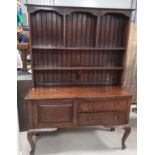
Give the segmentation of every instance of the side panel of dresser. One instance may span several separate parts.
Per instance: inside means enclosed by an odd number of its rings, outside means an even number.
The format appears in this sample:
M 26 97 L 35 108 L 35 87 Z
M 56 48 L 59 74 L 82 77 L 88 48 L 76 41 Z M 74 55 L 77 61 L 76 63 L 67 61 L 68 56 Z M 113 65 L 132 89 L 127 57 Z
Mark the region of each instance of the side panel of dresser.
M 45 100 L 29 101 L 28 105 L 29 117 L 29 125 L 30 129 L 45 128 L 53 128 L 51 127 L 62 128 L 68 127 L 83 126 L 101 125 L 108 126 L 114 126 L 128 124 L 129 120 L 129 116 L 131 99 L 132 98 L 126 97 L 122 98 L 102 99 L 101 99 L 69 100 Z

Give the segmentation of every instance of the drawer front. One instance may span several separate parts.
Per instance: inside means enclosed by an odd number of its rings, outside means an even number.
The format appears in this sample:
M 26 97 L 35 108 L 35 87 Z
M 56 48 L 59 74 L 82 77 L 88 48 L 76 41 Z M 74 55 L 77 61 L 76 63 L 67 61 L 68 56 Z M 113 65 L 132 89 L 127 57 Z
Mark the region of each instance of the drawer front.
M 119 112 L 110 112 L 94 113 L 80 113 L 78 116 L 78 125 L 88 126 L 91 125 L 116 125 L 127 124 L 128 122 L 128 113 L 125 111 L 121 111 Z
M 62 104 L 54 105 L 46 104 L 48 105 L 41 104 L 43 105 L 39 105 L 38 109 L 38 113 L 39 123 L 52 123 L 67 122 L 71 122 L 72 120 L 72 104 Z
M 79 103 L 78 108 L 78 112 L 90 112 L 91 108 L 91 104 L 87 102 L 81 102 L 83 103 Z
M 83 102 L 79 103 L 78 112 L 102 112 L 107 111 L 128 110 L 129 108 L 130 107 L 127 99 L 117 99 L 113 100 L 105 100 L 95 101 Z

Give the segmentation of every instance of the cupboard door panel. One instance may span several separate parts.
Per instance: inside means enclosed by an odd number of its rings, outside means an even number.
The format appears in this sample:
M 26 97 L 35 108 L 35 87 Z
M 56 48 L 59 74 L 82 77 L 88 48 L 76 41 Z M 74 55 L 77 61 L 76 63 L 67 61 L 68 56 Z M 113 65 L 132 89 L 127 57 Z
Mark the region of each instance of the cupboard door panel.
M 51 105 L 47 104 L 49 105 L 39 105 L 39 123 L 47 123 L 62 122 L 71 122 L 72 120 L 72 106 L 71 104 L 57 105 Z

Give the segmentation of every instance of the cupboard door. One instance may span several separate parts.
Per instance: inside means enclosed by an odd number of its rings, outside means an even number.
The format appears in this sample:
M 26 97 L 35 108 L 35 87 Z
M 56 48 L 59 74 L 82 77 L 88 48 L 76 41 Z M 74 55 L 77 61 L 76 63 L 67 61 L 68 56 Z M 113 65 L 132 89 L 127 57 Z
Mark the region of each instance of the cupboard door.
M 71 122 L 72 120 L 72 105 L 70 104 L 63 104 L 65 105 L 61 104 L 63 105 L 39 105 L 39 123 L 47 123 L 62 122 Z

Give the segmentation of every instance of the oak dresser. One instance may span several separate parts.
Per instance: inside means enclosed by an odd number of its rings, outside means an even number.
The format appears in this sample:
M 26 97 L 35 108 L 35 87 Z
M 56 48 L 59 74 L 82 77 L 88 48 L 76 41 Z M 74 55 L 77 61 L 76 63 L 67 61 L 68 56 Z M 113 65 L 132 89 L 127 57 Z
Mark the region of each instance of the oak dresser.
M 35 145 L 33 141 L 33 136 L 43 132 L 50 132 L 52 128 L 73 128 L 83 126 L 92 126 L 101 125 L 107 127 L 112 130 L 115 130 L 115 127 L 122 127 L 125 131 L 122 140 L 122 149 L 126 149 L 125 142 L 130 132 L 129 120 L 130 108 L 132 94 L 122 87 L 125 64 L 128 39 L 129 28 L 132 9 L 115 9 L 74 7 L 60 6 L 49 6 L 33 5 L 27 4 L 30 33 L 30 45 L 32 72 L 33 88 L 29 90 L 25 98 L 27 100 L 29 121 L 29 130 L 27 135 L 31 148 L 30 154 L 34 155 Z

